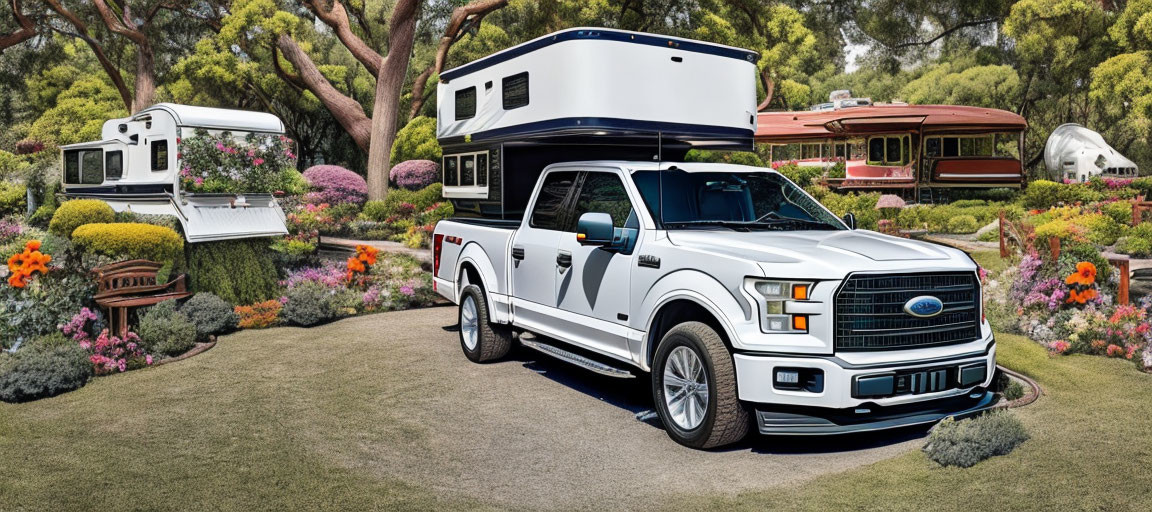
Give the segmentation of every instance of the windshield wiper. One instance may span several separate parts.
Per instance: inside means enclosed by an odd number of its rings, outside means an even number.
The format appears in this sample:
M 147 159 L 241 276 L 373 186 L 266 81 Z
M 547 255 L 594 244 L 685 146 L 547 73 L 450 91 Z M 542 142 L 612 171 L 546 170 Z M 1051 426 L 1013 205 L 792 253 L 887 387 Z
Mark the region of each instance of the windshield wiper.
M 816 226 L 834 229 L 837 227 L 826 222 L 810 219 L 805 219 L 783 216 L 773 210 L 753 221 L 748 224 L 767 225 L 774 225 L 797 224 Z
M 706 220 L 690 220 L 688 221 L 665 221 L 664 224 L 667 227 L 673 226 L 694 227 L 722 227 L 734 230 L 747 231 L 748 227 L 747 223 L 740 221 Z

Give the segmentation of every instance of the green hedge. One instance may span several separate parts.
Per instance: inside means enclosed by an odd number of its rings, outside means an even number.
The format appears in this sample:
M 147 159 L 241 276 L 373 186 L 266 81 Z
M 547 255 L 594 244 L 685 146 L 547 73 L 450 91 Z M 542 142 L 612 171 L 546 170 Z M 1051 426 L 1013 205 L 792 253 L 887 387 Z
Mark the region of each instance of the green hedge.
M 94 199 L 79 199 L 65 202 L 56 209 L 49 224 L 49 231 L 59 236 L 70 238 L 75 229 L 86 224 L 99 223 L 111 223 L 115 221 L 115 212 L 107 203 Z
M 27 212 L 27 190 L 24 185 L 0 181 L 0 218 L 8 216 L 24 216 Z
M 188 272 L 192 292 L 211 292 L 230 304 L 251 304 L 276 297 L 278 290 L 278 277 L 274 252 L 269 249 L 269 241 L 265 239 L 249 239 L 189 244 L 188 253 Z
M 439 182 L 420 190 L 412 191 L 399 188 L 390 190 L 385 199 L 381 200 L 368 201 L 364 206 L 361 212 L 361 217 L 368 220 L 382 222 L 391 216 L 399 214 L 401 203 L 409 203 L 415 205 L 415 212 L 419 213 L 437 203 L 446 201 L 442 196 L 442 186 Z
M 115 224 L 101 223 L 92 223 L 77 227 L 72 233 L 73 243 L 84 251 L 120 259 L 144 259 L 174 264 L 183 260 L 184 239 L 172 229 L 148 224 L 130 223 Z
M 1062 204 L 1071 205 L 1078 202 L 1085 204 L 1100 201 L 1105 198 L 1105 194 L 1088 186 L 1079 184 L 1066 184 L 1043 180 L 1039 180 L 1030 183 L 1022 197 L 1022 201 L 1025 207 L 1033 209 L 1045 209 Z

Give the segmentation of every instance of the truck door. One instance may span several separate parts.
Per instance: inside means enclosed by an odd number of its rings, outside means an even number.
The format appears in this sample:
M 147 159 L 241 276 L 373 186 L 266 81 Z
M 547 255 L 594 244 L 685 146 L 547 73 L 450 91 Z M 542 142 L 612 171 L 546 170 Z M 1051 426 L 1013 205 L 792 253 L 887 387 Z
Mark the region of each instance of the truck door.
M 556 254 L 558 244 L 570 211 L 570 202 L 578 171 L 553 171 L 546 175 L 531 209 L 514 236 L 512 244 L 511 286 L 516 320 L 518 324 L 547 331 L 554 327 L 555 292 Z
M 590 170 L 584 172 L 578 181 L 578 193 L 558 245 L 556 271 L 556 303 L 558 308 L 567 314 L 560 315 L 563 330 L 580 342 L 595 350 L 630 359 L 627 334 L 630 294 L 630 276 L 639 229 L 639 220 L 619 172 Z M 580 245 L 575 234 L 580 215 L 591 212 L 608 213 L 626 241 L 619 249 Z

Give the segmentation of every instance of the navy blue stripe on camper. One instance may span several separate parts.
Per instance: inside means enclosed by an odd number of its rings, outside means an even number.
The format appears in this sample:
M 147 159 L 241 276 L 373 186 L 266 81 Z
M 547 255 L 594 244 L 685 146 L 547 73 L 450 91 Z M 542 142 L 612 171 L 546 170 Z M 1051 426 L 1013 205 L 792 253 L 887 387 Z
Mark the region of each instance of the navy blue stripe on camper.
M 636 120 L 632 119 L 587 117 L 572 117 L 546 120 L 471 133 L 468 141 L 475 142 L 514 137 L 530 137 L 535 135 L 560 136 L 565 130 L 574 135 L 612 135 L 616 136 L 639 135 L 651 136 L 659 134 L 667 138 L 694 140 L 719 140 L 747 146 L 753 145 L 754 130 L 719 126 Z M 439 139 L 440 144 L 456 144 L 466 142 L 464 135 Z
M 605 40 L 672 48 L 683 51 L 713 55 L 752 62 L 756 62 L 759 57 L 758 53 L 749 50 L 666 36 L 605 29 L 571 29 L 537 39 L 444 72 L 440 75 L 440 79 L 446 82 L 475 72 L 557 43 L 574 40 Z

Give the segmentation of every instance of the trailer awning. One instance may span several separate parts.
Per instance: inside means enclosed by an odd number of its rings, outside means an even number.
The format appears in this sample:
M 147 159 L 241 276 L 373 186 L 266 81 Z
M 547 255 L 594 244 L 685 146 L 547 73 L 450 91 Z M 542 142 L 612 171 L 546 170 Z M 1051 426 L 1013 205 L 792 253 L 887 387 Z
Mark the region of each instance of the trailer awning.
M 1021 132 L 1028 127 L 1024 118 L 1014 113 L 997 109 L 963 106 L 941 105 L 874 105 L 827 111 L 769 112 L 757 114 L 756 142 L 784 144 L 795 142 L 870 135 L 922 129 L 926 132 L 972 133 Z
M 166 194 L 143 194 L 132 197 L 109 194 L 73 194 L 69 197 L 84 197 L 97 198 L 107 202 L 116 212 L 129 211 L 140 214 L 174 216 L 180 223 L 187 241 L 192 243 L 247 238 L 284 236 L 288 234 L 283 211 L 271 195 L 240 196 L 220 195 L 198 196 L 187 196 L 182 199 L 174 199 Z

